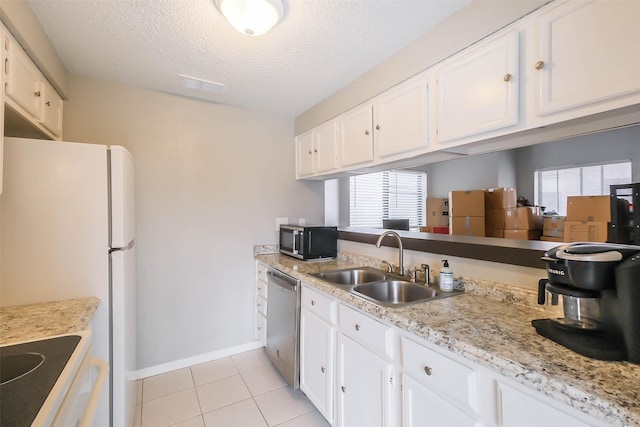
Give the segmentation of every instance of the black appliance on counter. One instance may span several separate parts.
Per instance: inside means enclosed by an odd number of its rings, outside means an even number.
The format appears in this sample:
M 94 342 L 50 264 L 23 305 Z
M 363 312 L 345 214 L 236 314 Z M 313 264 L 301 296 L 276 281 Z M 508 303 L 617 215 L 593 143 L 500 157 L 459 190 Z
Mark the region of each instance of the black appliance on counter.
M 532 324 L 539 334 L 585 356 L 602 360 L 626 360 L 640 365 L 640 246 L 605 243 L 568 243 L 548 251 L 542 259 L 546 262 L 548 279 L 539 280 L 538 303 L 542 305 L 548 300 L 553 305 L 563 304 L 564 318 L 541 319 L 533 320 Z
M 337 227 L 333 226 L 311 226 L 281 225 L 279 233 L 279 252 L 303 260 L 331 259 L 337 257 L 337 238 L 338 234 Z

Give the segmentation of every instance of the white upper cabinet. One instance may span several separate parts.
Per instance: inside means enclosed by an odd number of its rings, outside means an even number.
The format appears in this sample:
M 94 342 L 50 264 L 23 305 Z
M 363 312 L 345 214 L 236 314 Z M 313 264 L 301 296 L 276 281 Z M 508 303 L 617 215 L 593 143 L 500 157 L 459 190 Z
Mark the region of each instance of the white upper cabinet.
M 300 135 L 295 138 L 296 166 L 296 178 L 298 179 L 315 175 L 315 163 L 313 133 L 313 131 L 309 131 Z
M 332 120 L 310 130 L 300 135 L 295 139 L 296 149 L 296 177 L 297 179 L 335 172 L 338 167 L 337 138 L 337 120 Z
M 428 80 L 426 72 L 382 94 L 376 98 L 374 113 L 374 139 L 376 158 L 385 161 L 404 155 L 426 150 L 429 142 L 428 127 Z
M 2 27 L 3 37 L 4 65 L 5 83 L 4 87 L 5 97 L 3 105 L 6 103 L 9 107 L 41 133 L 52 139 L 61 139 L 62 133 L 62 124 L 63 102 L 61 98 L 49 83 L 27 54 L 3 25 Z
M 519 83 L 521 79 L 519 68 L 519 31 L 513 30 L 497 38 L 479 44 L 464 51 L 436 67 L 436 86 L 437 137 L 440 144 L 505 128 L 515 125 L 519 122 Z
M 372 163 L 374 159 L 373 134 L 373 103 L 368 103 L 364 105 L 348 112 L 338 118 L 339 134 L 339 142 L 340 164 L 342 168 L 351 168 L 366 165 Z
M 534 82 L 535 116 L 545 123 L 561 121 L 622 107 L 640 102 L 640 57 L 636 54 L 640 40 L 640 1 L 570 1 L 554 4 L 535 18 L 536 40 L 533 57 L 528 65 Z
M 332 120 L 315 128 L 313 132 L 315 161 L 315 172 L 319 174 L 332 172 L 336 170 L 338 166 L 337 139 L 337 120 Z
M 7 71 L 6 94 L 9 99 L 31 116 L 39 118 L 42 102 L 42 91 L 43 91 L 40 72 L 20 46 L 14 42 L 10 42 L 9 53 L 8 59 L 5 64 Z

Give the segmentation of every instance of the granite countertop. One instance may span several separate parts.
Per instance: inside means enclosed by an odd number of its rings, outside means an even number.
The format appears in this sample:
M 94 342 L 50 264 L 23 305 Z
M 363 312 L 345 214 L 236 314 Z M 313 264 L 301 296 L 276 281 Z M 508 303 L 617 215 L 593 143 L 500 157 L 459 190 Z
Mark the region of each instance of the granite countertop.
M 5 307 L 0 307 L 0 345 L 8 344 L 82 331 L 87 328 L 100 303 L 100 299 L 91 297 L 51 302 Z
M 381 320 L 455 353 L 520 383 L 529 386 L 554 399 L 611 425 L 622 426 L 640 426 L 640 366 L 626 362 L 607 362 L 586 358 L 537 334 L 530 323 L 533 319 L 549 317 L 549 312 L 527 305 L 525 299 L 514 298 L 518 303 L 507 302 L 484 296 L 475 290 L 462 295 L 399 308 L 384 308 L 352 295 L 344 290 L 308 275 L 317 272 L 350 267 L 361 263 L 344 260 L 335 260 L 319 262 L 305 262 L 277 254 L 258 254 L 256 259 L 302 280 L 320 290 Z

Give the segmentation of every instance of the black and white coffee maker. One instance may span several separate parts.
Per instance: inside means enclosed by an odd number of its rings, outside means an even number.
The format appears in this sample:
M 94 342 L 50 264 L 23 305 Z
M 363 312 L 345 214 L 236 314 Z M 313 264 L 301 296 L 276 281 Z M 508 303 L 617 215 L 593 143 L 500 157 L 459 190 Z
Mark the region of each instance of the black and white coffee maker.
M 568 243 L 548 251 L 543 258 L 547 265 L 547 279 L 540 280 L 538 294 L 538 304 L 562 305 L 564 317 L 533 320 L 532 324 L 538 333 L 582 355 L 601 360 L 624 360 L 640 364 L 640 246 L 600 243 Z

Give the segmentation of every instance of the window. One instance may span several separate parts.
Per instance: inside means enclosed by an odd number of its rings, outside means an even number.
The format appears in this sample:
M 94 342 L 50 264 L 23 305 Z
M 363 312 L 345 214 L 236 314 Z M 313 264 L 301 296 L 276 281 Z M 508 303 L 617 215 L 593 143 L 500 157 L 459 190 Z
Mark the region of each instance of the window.
M 381 228 L 383 219 L 409 219 L 410 227 L 417 228 L 425 224 L 426 200 L 426 172 L 421 172 L 398 170 L 392 170 L 350 177 L 350 225 L 354 227 L 370 227 Z
M 567 196 L 594 195 L 610 195 L 610 185 L 631 183 L 632 177 L 632 165 L 630 160 L 625 162 L 546 170 L 539 170 L 534 172 L 534 182 L 535 204 L 546 207 L 546 211 L 554 210 L 561 215 L 566 215 L 566 204 Z

